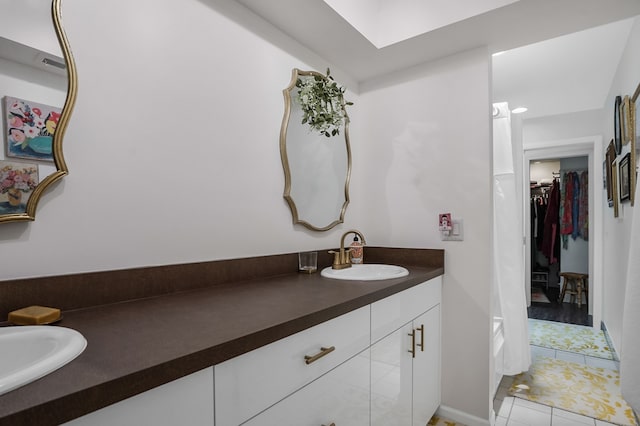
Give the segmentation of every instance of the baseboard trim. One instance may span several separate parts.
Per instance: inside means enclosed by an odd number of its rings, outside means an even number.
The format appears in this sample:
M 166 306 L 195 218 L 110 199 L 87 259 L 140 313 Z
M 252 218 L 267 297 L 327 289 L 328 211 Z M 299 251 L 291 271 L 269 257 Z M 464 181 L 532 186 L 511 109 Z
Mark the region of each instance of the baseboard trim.
M 490 423 L 488 419 L 484 419 L 471 415 L 467 413 L 444 405 L 440 405 L 437 411 L 437 415 L 454 421 L 463 424 L 467 426 L 490 426 Z

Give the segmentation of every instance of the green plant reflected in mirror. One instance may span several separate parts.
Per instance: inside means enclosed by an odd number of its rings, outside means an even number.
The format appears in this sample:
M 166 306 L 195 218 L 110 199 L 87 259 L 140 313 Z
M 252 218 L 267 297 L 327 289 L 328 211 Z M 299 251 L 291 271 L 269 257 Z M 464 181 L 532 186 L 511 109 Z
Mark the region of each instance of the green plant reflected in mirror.
M 345 102 L 343 96 L 344 90 L 329 75 L 329 69 L 326 75 L 313 71 L 302 71 L 294 68 L 290 84 L 283 90 L 285 109 L 280 136 L 280 151 L 285 177 L 285 187 L 284 196 L 291 210 L 294 222 L 316 231 L 326 231 L 343 222 L 349 199 L 349 182 L 351 170 L 351 153 L 349 139 L 349 118 L 344 106 L 352 104 Z
M 0 163 L 0 222 L 34 221 L 38 203 L 47 188 L 68 173 L 62 147 L 63 138 L 75 101 L 77 86 L 76 70 L 67 40 L 61 24 L 61 0 L 53 0 L 49 2 L 1 2 L 0 7 L 0 99 L 2 103 L 2 113 Z

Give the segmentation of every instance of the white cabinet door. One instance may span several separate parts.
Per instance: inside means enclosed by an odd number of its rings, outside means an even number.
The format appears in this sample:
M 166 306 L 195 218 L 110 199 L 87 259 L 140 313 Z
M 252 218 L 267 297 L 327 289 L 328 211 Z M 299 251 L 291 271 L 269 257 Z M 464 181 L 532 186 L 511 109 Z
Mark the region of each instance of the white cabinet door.
M 440 334 L 440 305 L 437 305 L 413 321 L 413 326 L 416 331 L 416 343 L 422 345 L 416 348 L 416 355 L 413 361 L 413 426 L 425 426 L 440 404 L 440 349 L 441 345 Z
M 436 305 L 428 311 L 371 346 L 371 426 L 425 426 L 440 404 L 440 305 Z
M 411 339 L 412 323 L 407 323 L 388 336 L 371 346 L 371 426 L 410 426 L 412 417 L 411 413 L 413 373 L 411 353 L 408 352 L 411 347 Z
M 214 422 L 213 393 L 213 366 L 205 369 L 109 406 L 64 424 L 66 426 L 136 426 L 143 425 L 166 426 L 184 425 L 203 426 L 213 426 Z
M 269 425 L 288 426 L 328 426 L 332 424 L 336 426 L 369 426 L 369 350 L 367 349 L 260 414 L 246 422 L 242 426 L 265 426 Z

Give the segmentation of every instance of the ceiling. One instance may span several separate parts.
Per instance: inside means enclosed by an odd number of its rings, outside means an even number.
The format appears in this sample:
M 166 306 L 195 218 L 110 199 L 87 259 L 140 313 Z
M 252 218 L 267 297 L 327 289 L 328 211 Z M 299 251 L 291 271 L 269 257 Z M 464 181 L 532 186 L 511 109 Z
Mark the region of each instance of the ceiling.
M 337 68 L 356 84 L 367 82 L 406 68 L 482 46 L 488 46 L 490 53 L 513 50 L 494 58 L 494 100 L 509 101 L 511 106 L 525 104 L 529 107 L 528 117 L 602 108 L 632 24 L 628 18 L 640 15 L 640 0 L 521 0 L 513 2 L 503 1 L 494 8 L 487 7 L 485 12 L 459 20 L 451 19 L 451 23 L 435 26 L 430 30 L 378 48 L 323 0 L 235 0 L 240 4 L 272 24 Z M 402 7 L 415 3 L 431 1 L 436 11 L 438 2 L 433 0 L 404 0 L 391 3 L 383 0 L 348 0 L 361 6 L 389 7 L 392 3 Z M 403 20 L 385 22 L 385 25 L 402 25 Z M 614 25 L 604 25 L 625 20 Z M 336 1 L 326 0 L 336 5 Z
M 511 109 L 524 105 L 529 110 L 523 115 L 525 119 L 600 109 L 604 107 L 625 46 L 634 22 L 631 18 L 507 51 L 493 57 L 493 98 L 495 102 L 507 101 Z

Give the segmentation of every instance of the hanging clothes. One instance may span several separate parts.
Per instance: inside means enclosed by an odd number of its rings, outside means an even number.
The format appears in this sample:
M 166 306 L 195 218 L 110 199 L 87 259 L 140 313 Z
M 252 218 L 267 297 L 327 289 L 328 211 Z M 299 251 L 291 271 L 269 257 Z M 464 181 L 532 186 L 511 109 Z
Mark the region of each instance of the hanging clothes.
M 572 213 L 571 217 L 572 223 L 572 231 L 571 235 L 574 241 L 580 234 L 580 228 L 578 224 L 578 220 L 580 207 L 580 192 L 581 194 L 580 180 L 578 174 L 573 171 L 570 175 L 573 182 L 574 189 L 573 196 L 571 201 L 572 205 Z
M 537 212 L 536 221 L 537 219 L 536 228 L 537 231 L 536 236 L 536 247 L 541 251 L 544 238 L 544 224 L 546 215 L 547 207 L 547 199 L 543 197 L 539 197 L 537 201 Z
M 584 240 L 588 240 L 588 214 L 589 210 L 588 191 L 588 171 L 583 171 L 580 176 L 580 188 L 581 188 L 579 205 L 578 226 L 581 235 Z
M 564 172 L 561 195 L 560 222 L 560 230 L 563 248 L 568 249 L 568 240 L 569 234 L 574 240 L 580 237 L 588 241 L 588 172 L 584 171 L 579 174 L 576 171 Z
M 541 250 L 542 254 L 546 256 L 549 260 L 549 264 L 553 264 L 558 261 L 559 253 L 559 249 L 556 241 L 559 234 L 559 226 L 558 222 L 560 202 L 559 185 L 557 179 L 554 179 L 549 196 L 547 208 L 545 216 L 544 225 L 543 240 Z
M 574 181 L 571 176 L 571 173 L 565 173 L 563 177 L 564 191 L 563 189 L 562 208 L 562 214 L 560 224 L 560 231 L 561 235 L 570 235 L 573 231 L 573 222 L 572 217 L 573 203 Z

